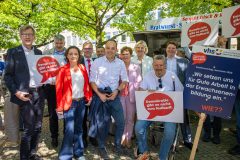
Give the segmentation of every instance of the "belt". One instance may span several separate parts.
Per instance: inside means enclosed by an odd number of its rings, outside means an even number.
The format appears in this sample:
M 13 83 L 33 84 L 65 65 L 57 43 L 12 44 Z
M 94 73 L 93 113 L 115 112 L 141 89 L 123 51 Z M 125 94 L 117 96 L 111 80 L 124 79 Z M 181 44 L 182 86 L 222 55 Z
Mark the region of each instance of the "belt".
M 85 97 L 80 97 L 82 98 L 73 98 L 72 101 L 77 101 L 78 102 L 85 99 L 83 98 Z

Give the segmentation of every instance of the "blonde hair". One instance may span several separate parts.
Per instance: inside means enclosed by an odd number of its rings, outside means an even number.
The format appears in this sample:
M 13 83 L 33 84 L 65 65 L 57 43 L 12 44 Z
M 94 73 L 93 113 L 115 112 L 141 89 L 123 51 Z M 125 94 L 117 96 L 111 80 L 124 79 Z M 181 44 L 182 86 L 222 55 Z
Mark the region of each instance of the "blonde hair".
M 142 40 L 140 40 L 135 44 L 134 48 L 135 52 L 138 45 L 143 45 L 145 50 L 145 54 L 148 53 L 148 48 L 146 42 Z

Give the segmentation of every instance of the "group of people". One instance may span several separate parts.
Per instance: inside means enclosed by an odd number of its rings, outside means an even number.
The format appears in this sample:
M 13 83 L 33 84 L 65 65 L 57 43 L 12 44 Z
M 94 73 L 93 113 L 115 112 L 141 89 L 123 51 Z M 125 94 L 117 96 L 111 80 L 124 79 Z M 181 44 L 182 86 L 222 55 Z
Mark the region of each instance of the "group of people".
M 82 50 L 75 46 L 71 46 L 66 49 L 64 36 L 60 35 L 56 35 L 54 39 L 54 48 L 43 52 L 44 55 L 57 55 L 64 56 L 66 60 L 66 64 L 60 68 L 56 78 L 52 78 L 48 84 L 36 84 L 31 80 L 26 56 L 30 54 L 39 55 L 43 53 L 32 45 L 36 36 L 33 26 L 27 25 L 20 28 L 20 37 L 22 45 L 8 50 L 7 55 L 6 66 L 4 78 L 6 85 L 11 94 L 10 101 L 19 107 L 20 116 L 24 127 L 21 137 L 20 150 L 20 160 L 37 160 L 42 158 L 37 155 L 37 147 L 41 131 L 44 106 L 44 100 L 47 99 L 49 116 L 49 126 L 52 140 L 51 143 L 54 148 L 58 146 L 58 137 L 59 133 L 58 118 L 63 116 L 64 120 L 64 135 L 59 153 L 59 160 L 69 160 L 73 158 L 80 160 L 85 160 L 84 151 L 89 142 L 98 148 L 99 154 L 102 159 L 110 159 L 106 147 L 106 142 L 112 117 L 115 122 L 114 152 L 119 155 L 123 154 L 122 147 L 132 148 L 132 144 L 131 140 L 135 132 L 136 138 L 137 150 L 136 155 L 138 160 L 149 159 L 147 140 L 147 136 L 148 128 L 152 122 L 145 120 L 137 120 L 136 115 L 136 108 L 135 91 L 139 90 L 160 91 L 183 91 L 183 85 L 185 81 L 185 74 L 189 61 L 185 58 L 176 57 L 177 49 L 177 45 L 174 41 L 169 41 L 166 46 L 166 56 L 162 55 L 156 55 L 152 58 L 146 55 L 148 52 L 147 44 L 143 41 L 138 41 L 134 48 L 136 55 L 133 55 L 133 50 L 129 47 L 123 47 L 117 56 L 117 42 L 113 40 L 107 40 L 105 47 L 97 47 L 96 53 L 98 58 L 92 58 L 93 51 L 93 47 L 92 43 L 88 41 L 83 44 Z M 176 133 L 176 123 L 164 122 L 164 133 L 159 152 L 159 159 L 166 160 Z M 188 115 L 188 111 L 184 109 L 184 123 L 180 124 L 184 143 L 184 145 L 190 149 L 192 148 L 192 138 Z M 219 136 L 212 141 L 219 145 L 220 140 Z M 208 130 L 205 130 L 204 141 L 206 141 L 206 135 L 209 136 Z M 238 144 L 234 149 L 237 150 L 239 146 Z M 237 131 L 240 132 L 240 126 Z

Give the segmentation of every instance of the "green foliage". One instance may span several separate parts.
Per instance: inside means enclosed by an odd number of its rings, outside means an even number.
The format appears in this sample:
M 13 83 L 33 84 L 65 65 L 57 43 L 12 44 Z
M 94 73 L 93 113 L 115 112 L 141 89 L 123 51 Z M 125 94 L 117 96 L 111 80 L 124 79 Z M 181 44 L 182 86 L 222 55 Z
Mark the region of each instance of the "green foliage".
M 36 44 L 40 45 L 47 42 L 51 40 L 54 35 L 62 31 L 64 27 L 64 21 L 61 21 L 61 17 L 52 11 L 52 9 L 48 7 L 46 2 L 38 0 L 6 0 L 0 3 L 0 33 L 1 37 L 0 44 L 0 48 L 6 48 L 13 47 L 19 44 L 18 32 L 19 28 L 23 25 L 30 24 L 34 26 L 36 30 L 37 35 Z

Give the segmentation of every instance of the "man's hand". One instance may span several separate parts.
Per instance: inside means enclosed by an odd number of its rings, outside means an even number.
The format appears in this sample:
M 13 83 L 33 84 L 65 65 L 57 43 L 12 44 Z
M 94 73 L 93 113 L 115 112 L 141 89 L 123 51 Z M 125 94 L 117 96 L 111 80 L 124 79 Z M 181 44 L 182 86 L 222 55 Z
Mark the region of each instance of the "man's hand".
M 118 93 L 118 90 L 116 90 L 109 95 L 108 96 L 107 100 L 113 100 L 117 97 Z
M 18 98 L 23 101 L 29 101 L 30 99 L 29 95 L 28 97 L 29 93 L 25 92 L 17 91 L 15 94 L 17 98 Z
M 98 95 L 102 102 L 106 102 L 107 101 L 107 97 L 106 94 L 100 93 L 98 94 L 100 95 Z

